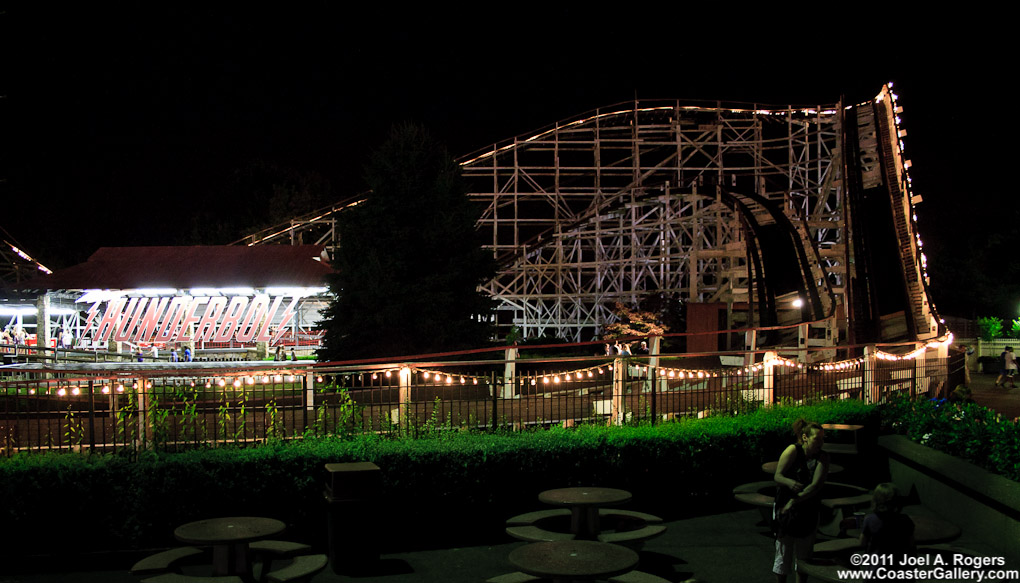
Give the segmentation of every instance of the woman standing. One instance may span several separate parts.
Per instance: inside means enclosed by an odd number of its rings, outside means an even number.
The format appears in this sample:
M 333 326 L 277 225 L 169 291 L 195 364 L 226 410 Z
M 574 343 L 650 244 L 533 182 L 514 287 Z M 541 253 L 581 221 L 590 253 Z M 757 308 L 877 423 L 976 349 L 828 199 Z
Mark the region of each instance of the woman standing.
M 819 496 L 827 475 L 830 457 L 821 449 L 824 444 L 824 431 L 818 423 L 806 421 L 802 418 L 793 423 L 794 443 L 787 447 L 780 457 L 774 479 L 778 486 L 773 513 L 776 536 L 776 551 L 773 568 L 779 583 L 786 583 L 789 572 L 796 569 L 796 561 L 811 558 L 820 505 Z M 797 582 L 802 583 L 807 582 L 807 575 L 797 571 Z

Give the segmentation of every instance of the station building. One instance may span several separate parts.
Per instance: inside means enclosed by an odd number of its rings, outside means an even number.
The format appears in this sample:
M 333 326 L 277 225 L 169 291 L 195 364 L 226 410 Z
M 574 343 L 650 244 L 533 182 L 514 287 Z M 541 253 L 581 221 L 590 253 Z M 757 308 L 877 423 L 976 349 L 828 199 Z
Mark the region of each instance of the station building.
M 306 355 L 319 346 L 320 334 L 315 328 L 329 300 L 325 278 L 332 271 L 322 245 L 266 245 L 262 246 L 179 246 L 99 248 L 86 262 L 21 282 L 9 293 L 0 316 L 0 326 L 10 329 L 20 327 L 27 333 L 28 345 L 53 348 L 63 343 L 57 331 L 71 331 L 71 349 L 151 353 L 153 346 L 165 356 L 171 348 L 189 347 L 196 354 L 234 354 L 244 360 L 263 359 L 279 347 Z

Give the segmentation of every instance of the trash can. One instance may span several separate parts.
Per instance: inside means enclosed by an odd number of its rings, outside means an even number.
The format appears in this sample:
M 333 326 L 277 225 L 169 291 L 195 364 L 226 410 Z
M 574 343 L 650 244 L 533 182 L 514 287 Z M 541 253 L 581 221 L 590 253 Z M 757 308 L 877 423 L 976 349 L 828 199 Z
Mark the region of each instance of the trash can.
M 364 573 L 379 561 L 377 493 L 381 484 L 381 470 L 376 464 L 369 462 L 331 463 L 325 465 L 328 476 L 324 495 L 328 506 L 328 555 L 332 570 L 338 574 L 353 574 Z

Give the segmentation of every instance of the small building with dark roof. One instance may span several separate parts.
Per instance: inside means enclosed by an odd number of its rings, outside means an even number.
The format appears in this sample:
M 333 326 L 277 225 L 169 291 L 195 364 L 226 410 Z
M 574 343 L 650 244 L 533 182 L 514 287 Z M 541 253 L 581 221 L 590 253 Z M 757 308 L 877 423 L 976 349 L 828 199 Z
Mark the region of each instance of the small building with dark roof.
M 266 245 L 262 246 L 179 246 L 100 248 L 84 263 L 27 280 L 13 286 L 23 299 L 11 305 L 10 300 L 0 315 L 0 326 L 10 329 L 23 326 L 34 344 L 53 347 L 60 342 L 55 330 L 72 330 L 75 347 L 90 349 L 131 349 L 187 345 L 199 350 L 252 350 L 275 346 L 308 350 L 318 344 L 318 335 L 314 330 L 321 311 L 328 303 L 325 277 L 332 271 L 323 245 Z M 24 301 L 34 296 L 34 304 Z

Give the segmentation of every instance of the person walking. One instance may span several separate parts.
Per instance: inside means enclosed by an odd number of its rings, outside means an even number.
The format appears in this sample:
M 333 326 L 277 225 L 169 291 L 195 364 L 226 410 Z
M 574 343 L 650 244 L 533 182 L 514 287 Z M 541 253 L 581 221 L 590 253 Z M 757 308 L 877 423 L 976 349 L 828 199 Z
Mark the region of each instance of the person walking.
M 1017 374 L 1017 363 L 1012 346 L 1007 346 L 1001 356 L 1003 360 L 1003 367 L 1000 371 L 1000 375 L 996 378 L 995 386 L 1005 388 L 1005 383 L 1008 379 L 1010 388 L 1015 388 L 1014 376 Z

